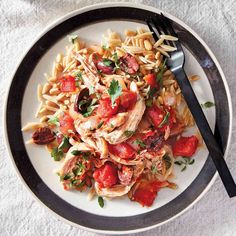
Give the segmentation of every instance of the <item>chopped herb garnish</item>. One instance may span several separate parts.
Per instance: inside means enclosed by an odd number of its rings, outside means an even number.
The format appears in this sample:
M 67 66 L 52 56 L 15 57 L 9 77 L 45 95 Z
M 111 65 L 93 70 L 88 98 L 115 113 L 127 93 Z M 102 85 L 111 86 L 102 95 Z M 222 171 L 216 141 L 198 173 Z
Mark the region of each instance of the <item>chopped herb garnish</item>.
M 153 87 L 155 88 L 149 88 L 148 94 L 149 96 L 149 98 L 153 98 L 156 94 L 158 90 L 156 89 L 158 88 Z
M 190 165 L 194 164 L 195 160 L 193 159 L 188 163 Z
M 102 121 L 98 124 L 97 129 L 100 129 L 104 123 L 104 121 Z
M 96 91 L 95 90 L 94 86 L 89 85 L 89 93 L 92 94 Z
M 127 138 L 132 136 L 135 132 L 136 131 L 131 131 L 128 130 L 124 131 L 124 134 Z
M 72 155 L 77 156 L 82 155 L 80 156 L 86 160 L 88 160 L 88 157 L 92 154 L 88 151 L 84 152 L 77 150 L 73 150 L 71 153 Z
M 99 205 L 102 209 L 104 206 L 104 201 L 102 197 L 100 196 L 99 195 L 98 200 Z
M 157 173 L 157 169 L 156 165 L 152 165 L 151 168 L 151 170 L 153 174 Z
M 82 152 L 77 150 L 73 150 L 71 153 L 72 155 L 77 156 L 81 154 L 82 154 Z
M 164 124 L 168 123 L 169 121 L 169 119 L 170 113 L 167 111 L 162 121 L 159 125 L 158 128 L 162 128 Z
M 145 102 L 147 107 L 151 107 L 153 103 L 153 100 L 151 99 L 147 99 L 149 100 L 145 100 L 147 101 Z
M 69 142 L 69 140 L 65 135 L 62 140 L 62 141 L 58 147 L 59 150 L 61 150 L 69 148 L 71 146 Z
M 82 106 L 86 104 L 86 106 L 90 106 L 89 105 L 91 101 L 87 100 L 81 100 L 80 102 L 79 100 L 78 106 L 79 104 L 79 109 L 82 110 L 83 110 L 83 107 Z
M 77 35 L 68 35 L 69 41 L 70 42 L 73 44 L 74 44 L 78 37 Z
M 201 104 L 201 107 L 204 108 L 209 108 L 215 106 L 215 104 L 213 102 L 209 101 L 208 101 L 203 104 Z
M 174 163 L 177 165 L 182 165 L 182 161 L 175 161 Z
M 71 182 L 74 187 L 79 188 L 83 187 L 85 183 L 85 181 L 79 182 L 82 180 L 76 179 L 74 180 L 71 181 Z
M 114 59 L 115 65 L 115 69 L 119 69 L 120 68 L 120 64 L 117 53 L 116 51 L 112 56 L 113 61 Z
M 178 160 L 174 162 L 176 165 L 182 166 L 184 167 L 180 170 L 182 171 L 186 170 L 187 166 L 187 165 L 191 165 L 194 164 L 195 160 L 193 159 L 188 158 L 190 157 L 182 157 L 182 160 Z
M 83 114 L 84 117 L 86 117 L 90 116 L 95 108 L 94 104 L 95 105 L 97 101 L 97 99 L 93 99 L 91 103 L 87 108 L 86 112 L 84 113 Z
M 167 170 L 171 167 L 172 163 L 171 159 L 169 155 L 165 154 L 163 157 L 163 160 L 165 164 L 165 166 Z
M 104 50 L 108 50 L 109 48 L 107 44 L 103 44 L 102 47 Z
M 138 139 L 137 140 L 136 139 L 134 143 L 138 145 L 142 148 L 145 148 L 146 146 L 146 145 L 142 140 Z
M 59 121 L 58 117 L 52 116 L 48 121 L 48 123 L 54 125 L 59 126 Z
M 63 151 L 57 147 L 55 149 L 54 147 L 52 151 L 51 152 L 51 157 L 55 158 L 54 159 L 54 161 L 60 161 L 62 159 L 63 155 Z
M 103 63 L 105 66 L 109 66 L 114 62 L 109 59 L 105 58 L 103 59 Z
M 62 180 L 66 180 L 70 179 L 74 177 L 74 174 L 72 173 L 68 173 L 60 177 L 61 182 Z
M 165 59 L 161 67 L 159 72 L 156 77 L 156 80 L 159 85 L 161 85 L 161 88 L 162 86 L 163 80 L 162 82 L 163 75 L 165 68 L 166 63 L 166 59 Z
M 108 89 L 108 92 L 110 96 L 111 100 L 112 107 L 114 107 L 115 102 L 116 98 L 117 98 L 121 95 L 122 91 L 122 88 L 118 81 L 117 81 L 113 79 L 112 80 Z
M 82 74 L 81 70 L 80 72 L 79 70 L 75 75 L 75 79 L 76 87 L 79 87 L 79 82 L 82 81 L 83 81 Z
M 75 176 L 81 175 L 85 167 L 81 162 L 79 162 L 75 165 L 78 167 L 74 169 L 73 172 Z
M 83 115 L 85 118 L 91 115 L 93 111 L 95 108 L 96 107 L 89 106 L 87 109 L 87 110 Z

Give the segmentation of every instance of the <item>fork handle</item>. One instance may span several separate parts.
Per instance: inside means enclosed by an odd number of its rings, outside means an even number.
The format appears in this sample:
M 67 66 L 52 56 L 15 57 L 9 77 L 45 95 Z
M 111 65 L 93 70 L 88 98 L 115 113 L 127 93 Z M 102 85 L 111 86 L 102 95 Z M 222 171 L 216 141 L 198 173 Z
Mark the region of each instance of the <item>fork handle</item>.
M 209 153 L 214 163 L 222 181 L 230 198 L 236 196 L 236 186 L 233 178 L 226 163 L 222 152 L 216 140 L 212 131 L 204 114 L 195 94 L 189 81 L 183 69 L 182 68 L 172 72 L 175 74 L 176 78 L 184 96 L 184 98 L 193 116 L 201 134 L 204 141 L 209 151 Z

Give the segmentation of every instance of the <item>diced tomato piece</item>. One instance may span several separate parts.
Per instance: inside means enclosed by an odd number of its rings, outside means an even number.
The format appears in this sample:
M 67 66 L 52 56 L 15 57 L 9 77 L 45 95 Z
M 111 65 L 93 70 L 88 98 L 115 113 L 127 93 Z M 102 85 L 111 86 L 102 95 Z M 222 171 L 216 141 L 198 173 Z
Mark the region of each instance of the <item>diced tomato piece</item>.
M 156 128 L 159 128 L 159 126 L 162 122 L 164 118 L 165 114 L 165 112 L 161 109 L 154 105 L 153 106 L 147 109 L 147 112 L 149 117 L 153 124 Z
M 143 78 L 147 83 L 148 84 L 149 84 L 151 88 L 156 88 L 158 91 L 160 87 L 158 83 L 157 84 L 156 76 L 153 72 L 152 74 L 149 74 L 143 77 L 145 78 Z
M 143 135 L 143 139 L 145 140 L 150 137 L 154 136 L 156 132 L 154 130 L 150 130 Z
M 116 144 L 114 145 L 108 144 L 108 148 L 110 153 L 114 155 L 123 159 L 131 159 L 135 157 L 136 153 L 135 149 L 129 144 L 124 142 L 122 143 Z
M 118 106 L 119 100 L 116 101 L 114 105 L 114 107 L 112 107 L 111 102 L 111 101 L 110 97 L 107 97 L 102 99 L 101 98 L 100 103 L 97 110 L 97 114 L 100 116 L 105 118 L 106 117 L 112 117 L 110 116 L 115 115 L 118 111 Z
M 59 116 L 59 120 L 60 128 L 59 128 L 62 134 L 66 135 L 70 134 L 71 131 L 75 132 L 74 121 L 70 116 L 68 113 L 63 113 L 63 114 Z
M 111 163 L 105 163 L 103 166 L 98 169 L 95 170 L 93 174 L 93 176 L 95 180 L 99 185 L 100 187 L 105 188 L 109 188 L 116 184 L 118 182 L 118 178 L 117 169 L 115 165 Z
M 167 126 L 168 126 L 171 128 L 176 121 L 176 113 L 174 109 L 169 107 L 167 107 L 164 109 L 162 109 L 154 105 L 152 107 L 148 108 L 147 112 L 150 119 L 153 124 L 159 131 L 163 132 L 165 131 Z M 167 116 L 165 122 L 164 119 L 168 112 L 169 113 L 168 118 Z M 164 120 L 164 124 L 163 122 Z
M 137 94 L 133 92 L 127 91 L 122 92 L 122 95 L 119 97 L 120 101 L 120 106 L 123 108 L 127 109 L 127 110 L 132 108 L 135 104 L 137 100 Z
M 69 75 L 65 76 L 60 79 L 61 84 L 61 88 L 60 86 L 62 92 L 73 92 L 77 89 L 76 88 L 75 78 Z
M 161 189 L 159 188 L 165 187 L 169 185 L 167 181 L 162 182 L 156 181 L 149 182 L 144 180 L 143 182 L 141 179 L 141 182 L 138 187 L 134 192 L 132 196 L 131 200 L 139 202 L 142 206 L 146 206 L 150 207 L 153 203 L 157 195 L 157 192 Z
M 177 140 L 173 146 L 173 152 L 174 156 L 179 156 L 190 157 L 195 153 L 199 142 L 196 136 L 193 135 L 189 137 L 181 137 Z

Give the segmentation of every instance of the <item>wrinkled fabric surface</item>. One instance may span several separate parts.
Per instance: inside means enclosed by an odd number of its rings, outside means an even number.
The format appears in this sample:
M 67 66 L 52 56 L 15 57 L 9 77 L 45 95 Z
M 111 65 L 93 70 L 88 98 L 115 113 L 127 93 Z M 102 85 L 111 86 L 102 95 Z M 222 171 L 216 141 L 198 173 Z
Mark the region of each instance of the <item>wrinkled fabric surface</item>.
M 16 67 L 24 53 L 36 37 L 46 26 L 65 14 L 73 10 L 95 3 L 105 2 L 104 1 L 66 0 L 55 1 L 49 0 L 0 0 L 0 62 L 1 66 L 0 73 L 0 114 L 3 115 L 3 105 L 7 86 Z M 157 7 L 162 10 L 168 12 L 181 19 L 198 33 L 209 46 L 219 61 L 225 74 L 231 93 L 234 109 L 236 104 L 236 7 L 236 0 L 230 0 L 226 1 L 220 0 L 197 0 L 193 1 L 181 0 L 176 1 L 172 0 L 157 1 L 153 0 L 142 1 L 137 0 L 132 2 L 141 3 Z M 45 209 L 36 201 L 33 198 L 20 181 L 11 163 L 4 145 L 3 132 L 3 126 L 1 121 L 0 126 L 0 236 L 6 236 L 25 235 L 29 236 L 70 235 L 93 236 L 97 234 L 81 230 L 63 222 L 57 219 Z M 181 216 L 158 228 L 142 233 L 135 235 L 163 235 L 167 236 L 178 235 L 189 235 L 193 236 L 204 235 L 211 236 L 232 235 L 236 235 L 236 199 L 229 199 L 218 176 L 216 181 L 210 189 L 201 200 Z M 236 125 L 235 121 L 236 115 L 236 108 L 233 114 L 232 138 L 227 162 L 236 180 Z

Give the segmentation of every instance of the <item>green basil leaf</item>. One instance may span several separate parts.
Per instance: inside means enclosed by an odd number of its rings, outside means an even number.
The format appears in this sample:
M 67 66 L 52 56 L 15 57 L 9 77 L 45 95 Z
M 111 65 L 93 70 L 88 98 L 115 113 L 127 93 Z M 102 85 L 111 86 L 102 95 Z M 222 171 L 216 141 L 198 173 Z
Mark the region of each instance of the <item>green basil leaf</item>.
M 181 170 L 182 173 L 185 169 L 186 171 L 187 166 L 185 165 Z

